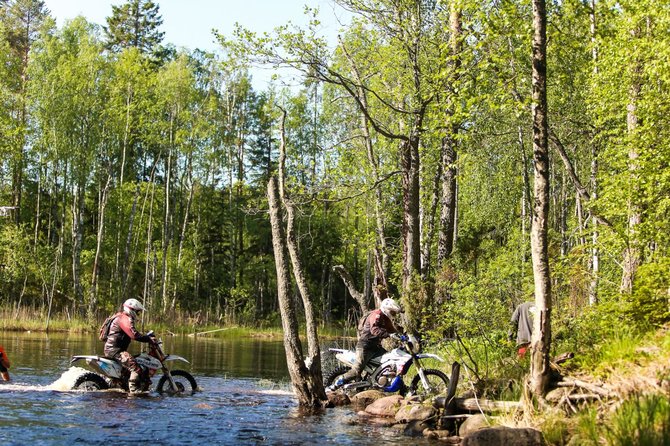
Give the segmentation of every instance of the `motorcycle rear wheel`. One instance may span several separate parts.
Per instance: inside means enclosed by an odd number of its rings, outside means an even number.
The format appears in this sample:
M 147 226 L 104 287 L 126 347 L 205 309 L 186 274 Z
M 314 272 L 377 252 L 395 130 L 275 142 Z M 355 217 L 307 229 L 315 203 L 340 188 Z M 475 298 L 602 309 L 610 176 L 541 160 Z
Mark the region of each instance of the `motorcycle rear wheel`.
M 191 374 L 182 370 L 172 370 L 170 373 L 177 388 L 176 393 L 171 387 L 167 375 L 162 375 L 158 382 L 156 390 L 160 393 L 180 394 L 187 393 L 194 393 L 197 389 L 197 383 Z
M 78 377 L 75 382 L 72 388 L 74 390 L 83 390 L 88 391 L 101 390 L 105 390 L 109 388 L 108 384 L 103 377 L 97 374 L 92 372 L 88 372 Z
M 348 367 L 342 366 L 338 366 L 332 371 L 324 378 L 324 386 L 326 387 L 330 385 L 334 382 L 336 378 L 350 370 Z
M 427 369 L 423 371 L 425 377 L 429 384 L 430 389 L 425 389 L 418 374 L 413 379 L 409 388 L 409 394 L 416 395 L 424 398 L 441 394 L 446 393 L 449 385 L 449 379 L 446 374 L 441 371 L 433 369 Z

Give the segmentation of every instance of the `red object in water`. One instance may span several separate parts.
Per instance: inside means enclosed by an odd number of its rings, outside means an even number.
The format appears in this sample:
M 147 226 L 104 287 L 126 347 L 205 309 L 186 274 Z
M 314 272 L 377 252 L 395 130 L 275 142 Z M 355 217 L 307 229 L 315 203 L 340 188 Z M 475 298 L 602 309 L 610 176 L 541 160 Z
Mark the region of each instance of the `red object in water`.
M 10 376 L 7 370 L 10 366 L 10 362 L 6 353 L 3 347 L 0 344 L 0 375 L 4 381 L 8 381 L 10 380 Z

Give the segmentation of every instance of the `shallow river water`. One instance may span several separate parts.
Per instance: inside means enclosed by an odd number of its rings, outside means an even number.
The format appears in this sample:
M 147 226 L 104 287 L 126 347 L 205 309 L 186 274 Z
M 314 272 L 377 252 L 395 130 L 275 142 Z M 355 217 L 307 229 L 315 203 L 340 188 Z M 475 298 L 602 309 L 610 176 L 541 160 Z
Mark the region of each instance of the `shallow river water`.
M 193 395 L 165 396 L 154 393 L 143 396 L 130 396 L 117 391 L 82 392 L 68 390 L 78 373 L 68 363 L 73 354 L 102 354 L 102 344 L 93 336 L 33 333 L 1 333 L 0 340 L 13 364 L 10 370 L 12 382 L 0 384 L 0 442 L 4 445 L 142 444 L 161 445 L 299 445 L 325 444 L 342 445 L 411 445 L 434 444 L 422 439 L 409 438 L 397 430 L 360 423 L 351 408 L 326 409 L 322 414 L 306 416 L 300 414 L 290 389 L 283 344 L 279 341 L 247 339 L 217 339 L 182 337 L 164 337 L 164 351 L 186 357 L 192 364 L 179 363 L 172 367 L 187 369 L 196 379 L 200 390 Z

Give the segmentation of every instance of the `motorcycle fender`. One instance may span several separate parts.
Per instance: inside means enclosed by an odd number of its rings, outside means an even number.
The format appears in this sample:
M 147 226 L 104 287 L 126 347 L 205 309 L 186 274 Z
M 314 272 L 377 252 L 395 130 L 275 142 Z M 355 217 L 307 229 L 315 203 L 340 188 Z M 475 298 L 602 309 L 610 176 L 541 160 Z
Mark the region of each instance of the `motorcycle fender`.
M 441 362 L 444 362 L 444 359 L 434 354 L 425 353 L 423 354 L 418 354 L 417 357 L 418 358 L 420 359 L 429 358 L 435 359 Z
M 343 350 L 339 352 L 341 353 L 336 354 L 336 358 L 341 362 L 351 367 L 355 363 L 356 359 L 356 353 L 352 351 L 347 350 Z
M 187 363 L 191 363 L 188 360 L 183 357 L 176 355 L 167 355 L 164 360 L 165 361 L 176 361 L 174 360 L 182 361 Z
M 121 378 L 122 366 L 117 362 L 111 359 L 92 355 L 79 355 L 77 356 L 73 356 L 70 362 L 72 364 L 78 361 L 83 360 L 95 371 L 100 374 L 113 378 Z

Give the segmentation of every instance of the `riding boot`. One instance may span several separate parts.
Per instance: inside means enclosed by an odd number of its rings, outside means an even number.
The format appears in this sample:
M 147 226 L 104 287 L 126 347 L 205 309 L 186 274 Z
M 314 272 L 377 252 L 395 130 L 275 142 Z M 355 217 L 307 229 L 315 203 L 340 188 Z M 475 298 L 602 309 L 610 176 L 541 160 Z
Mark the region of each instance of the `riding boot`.
M 128 384 L 129 386 L 129 391 L 132 393 L 137 393 L 142 391 L 141 385 L 140 374 L 137 372 L 133 371 L 130 376 Z
M 324 390 L 331 392 L 332 392 L 338 389 L 344 385 L 345 384 L 345 380 L 341 377 L 336 380 L 329 386 Z

